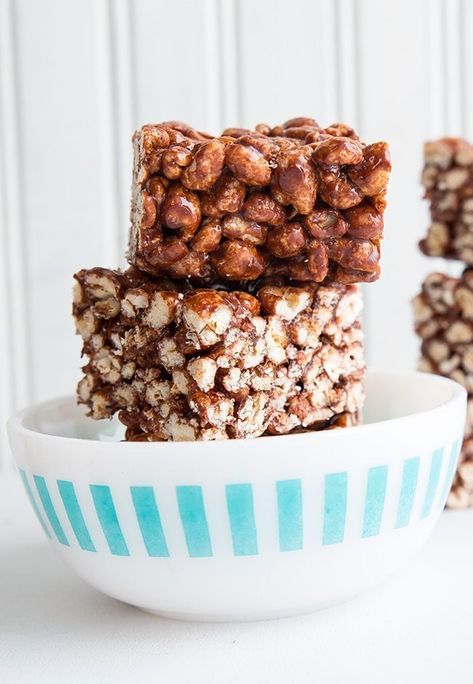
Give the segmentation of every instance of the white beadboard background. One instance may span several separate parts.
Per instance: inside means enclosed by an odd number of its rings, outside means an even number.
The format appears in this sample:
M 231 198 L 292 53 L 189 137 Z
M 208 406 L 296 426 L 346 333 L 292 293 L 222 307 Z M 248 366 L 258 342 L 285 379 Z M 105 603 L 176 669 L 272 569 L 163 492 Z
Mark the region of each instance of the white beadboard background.
M 79 340 L 74 336 L 70 313 L 71 276 L 77 269 L 99 265 L 114 267 L 122 262 L 127 232 L 132 130 L 140 124 L 174 118 L 214 132 L 228 125 L 252 125 L 264 121 L 274 124 L 296 115 L 311 115 L 324 124 L 342 119 L 356 126 L 366 141 L 385 139 L 391 143 L 394 168 L 386 224 L 382 280 L 365 290 L 367 349 L 370 366 L 413 368 L 418 348 L 412 332 L 409 302 L 427 271 L 442 267 L 451 272 L 456 267 L 422 257 L 415 247 L 428 222 L 419 184 L 423 140 L 444 134 L 473 136 L 473 1 L 457 0 L 0 0 L 0 413 L 2 461 L 9 462 L 3 425 L 12 411 L 34 401 L 72 392 L 79 375 Z

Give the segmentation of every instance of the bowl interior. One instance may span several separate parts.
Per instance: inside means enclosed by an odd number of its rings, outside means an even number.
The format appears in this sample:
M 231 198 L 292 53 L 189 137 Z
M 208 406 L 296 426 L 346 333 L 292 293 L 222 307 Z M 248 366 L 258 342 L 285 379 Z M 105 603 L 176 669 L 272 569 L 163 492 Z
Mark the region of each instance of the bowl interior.
M 461 388 L 453 382 L 435 375 L 413 372 L 368 372 L 365 383 L 366 399 L 363 423 L 368 424 L 395 419 L 434 409 L 448 402 Z M 19 422 L 24 428 L 44 434 L 83 439 L 106 441 L 119 441 L 123 439 L 124 429 L 117 419 L 98 421 L 90 420 L 85 414 L 85 407 L 77 406 L 72 396 L 39 404 L 23 412 Z

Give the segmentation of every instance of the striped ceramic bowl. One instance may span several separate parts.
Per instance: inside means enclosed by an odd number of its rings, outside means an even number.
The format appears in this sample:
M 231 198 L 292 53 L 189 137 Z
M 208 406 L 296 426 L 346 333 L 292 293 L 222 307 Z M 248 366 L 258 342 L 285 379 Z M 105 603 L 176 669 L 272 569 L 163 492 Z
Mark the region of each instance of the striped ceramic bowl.
M 126 443 L 99 439 L 105 427 L 84 417 L 72 398 L 56 400 L 29 408 L 12 419 L 9 426 L 12 447 L 25 488 L 44 532 L 64 559 L 84 580 L 110 596 L 161 615 L 200 620 L 242 620 L 275 617 L 311 611 L 346 599 L 381 580 L 401 565 L 425 542 L 443 509 L 455 469 L 463 432 L 466 392 L 455 382 L 431 375 L 416 373 L 373 373 L 367 378 L 366 424 L 361 427 L 241 441 L 194 443 Z

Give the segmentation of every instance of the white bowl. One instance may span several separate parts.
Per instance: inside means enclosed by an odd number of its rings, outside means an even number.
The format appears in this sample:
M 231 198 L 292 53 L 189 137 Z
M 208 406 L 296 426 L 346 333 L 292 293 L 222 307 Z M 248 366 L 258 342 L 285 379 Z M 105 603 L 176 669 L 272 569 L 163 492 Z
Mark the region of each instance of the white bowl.
M 86 582 L 112 597 L 164 616 L 193 620 L 234 621 L 286 616 L 311 611 L 348 599 L 385 578 L 422 546 L 440 516 L 454 474 L 463 433 L 466 402 L 466 391 L 453 381 L 424 373 L 369 373 L 367 378 L 366 424 L 355 428 L 226 442 L 129 443 L 98 440 L 104 425 L 87 419 L 72 398 L 53 400 L 24 410 L 9 422 L 9 435 L 18 467 L 38 518 L 57 551 Z

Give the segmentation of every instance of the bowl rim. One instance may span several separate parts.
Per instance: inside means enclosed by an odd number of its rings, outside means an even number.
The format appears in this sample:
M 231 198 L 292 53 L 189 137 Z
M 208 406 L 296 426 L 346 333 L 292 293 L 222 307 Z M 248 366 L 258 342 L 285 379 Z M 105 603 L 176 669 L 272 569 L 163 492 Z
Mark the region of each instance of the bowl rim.
M 432 385 L 441 385 L 450 386 L 451 394 L 449 398 L 441 403 L 431 408 L 397 417 L 336 430 L 311 431 L 282 435 L 277 435 L 279 440 L 306 440 L 315 437 L 320 440 L 330 439 L 333 444 L 338 439 L 367 433 L 398 423 L 403 425 L 417 421 L 422 417 L 434 419 L 436 415 L 440 413 L 450 404 L 465 402 L 467 394 L 465 388 L 451 379 L 429 373 L 417 371 L 398 371 L 377 369 L 368 371 L 367 375 L 371 378 L 378 376 L 390 377 L 403 380 L 407 382 L 417 379 Z M 165 450 L 169 452 L 182 449 L 182 445 L 186 444 L 186 449 L 191 449 L 198 445 L 202 447 L 203 441 L 187 442 L 176 441 L 162 442 L 138 442 L 110 441 L 95 439 L 88 439 L 52 434 L 25 427 L 24 423 L 33 412 L 52 406 L 70 403 L 76 399 L 73 395 L 65 395 L 33 404 L 17 412 L 7 422 L 7 428 L 11 440 L 13 436 L 22 436 L 28 439 L 73 443 L 100 444 L 103 449 L 119 449 L 123 452 L 132 448 L 134 452 L 149 453 L 159 444 L 160 451 Z M 206 442 L 207 448 L 221 448 L 222 440 Z M 239 444 L 249 442 L 248 438 L 236 438 L 227 442 Z M 273 440 L 275 436 L 271 435 L 264 435 L 250 440 Z

